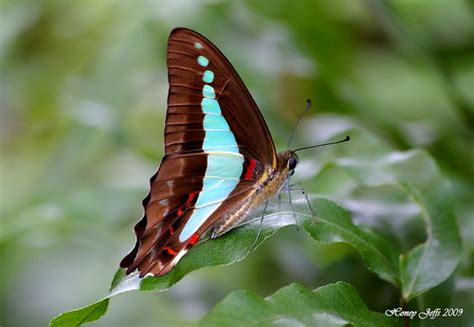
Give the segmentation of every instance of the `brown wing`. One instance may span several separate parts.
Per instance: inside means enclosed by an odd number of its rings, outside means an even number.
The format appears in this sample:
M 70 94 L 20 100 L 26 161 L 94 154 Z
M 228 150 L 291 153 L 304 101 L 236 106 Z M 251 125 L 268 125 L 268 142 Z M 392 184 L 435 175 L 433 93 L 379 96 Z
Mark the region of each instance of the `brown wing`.
M 121 262 L 121 267 L 127 268 L 127 274 L 137 269 L 142 277 L 147 274 L 162 275 L 169 271 L 198 239 L 211 228 L 226 210 L 236 206 L 253 192 L 253 187 L 267 166 L 276 168 L 276 155 L 273 142 L 263 118 L 254 101 L 240 78 L 230 63 L 212 43 L 198 33 L 182 28 L 174 29 L 169 37 L 167 58 L 169 83 L 168 106 L 165 130 L 165 155 L 156 174 L 150 180 L 151 192 L 144 200 L 145 215 L 135 227 L 137 241 L 134 248 Z M 219 198 L 223 187 L 218 187 L 203 189 L 204 179 L 215 178 L 225 186 L 227 177 L 225 167 L 219 167 L 218 173 L 208 174 L 209 156 L 219 157 L 223 152 L 237 160 L 241 159 L 241 175 L 232 177 L 241 179 L 225 197 Z M 200 224 L 192 235 L 184 240 L 179 238 L 192 216 L 209 209 L 213 209 L 207 220 Z M 220 115 L 205 111 L 203 99 L 207 97 L 204 85 L 211 83 L 207 81 L 206 71 L 212 71 L 212 98 L 218 103 Z M 207 144 L 203 152 L 205 139 L 218 147 L 214 150 Z M 234 136 L 237 145 L 229 148 L 228 143 Z M 205 122 L 205 118 L 214 118 L 219 115 L 225 119 L 209 120 Z M 206 59 L 205 65 L 199 60 L 200 56 Z M 204 192 L 207 200 L 202 200 Z
M 177 28 L 172 31 L 168 41 L 168 67 L 170 87 L 168 102 L 167 131 L 171 131 L 171 124 L 179 123 L 181 125 L 173 125 L 173 133 L 179 129 L 179 136 L 174 136 L 173 143 L 166 147 L 166 153 L 174 153 L 182 151 L 193 151 L 200 146 L 199 141 L 203 139 L 204 132 L 199 124 L 202 120 L 203 114 L 201 108 L 204 70 L 209 70 L 213 72 L 214 78 L 212 84 L 224 116 L 236 138 L 242 154 L 247 157 L 256 159 L 263 164 L 276 168 L 276 152 L 271 135 L 261 113 L 252 97 L 241 79 L 229 61 L 215 45 L 198 33 L 185 28 Z M 204 69 L 196 60 L 200 55 L 208 60 L 208 64 Z M 183 145 L 182 140 L 193 140 Z
M 217 198 L 216 202 L 221 204 L 203 225 L 190 237 L 182 241 L 179 237 L 192 215 L 211 206 L 213 202 L 204 203 L 197 209 L 196 202 L 202 192 L 202 182 L 205 176 L 201 173 L 207 159 L 207 153 L 193 153 L 180 156 L 164 158 L 156 175 L 151 178 L 151 193 L 144 199 L 145 214 L 141 221 L 134 227 L 137 239 L 134 249 L 122 260 L 121 267 L 127 268 L 127 274 L 135 270 L 140 271 L 140 278 L 150 273 L 156 276 L 166 274 L 178 261 L 213 225 L 226 211 L 232 210 L 254 192 L 254 185 L 264 168 L 261 164 L 255 161 L 245 160 L 242 178 L 229 197 L 223 198 Z M 219 194 L 220 189 L 216 188 L 214 193 Z

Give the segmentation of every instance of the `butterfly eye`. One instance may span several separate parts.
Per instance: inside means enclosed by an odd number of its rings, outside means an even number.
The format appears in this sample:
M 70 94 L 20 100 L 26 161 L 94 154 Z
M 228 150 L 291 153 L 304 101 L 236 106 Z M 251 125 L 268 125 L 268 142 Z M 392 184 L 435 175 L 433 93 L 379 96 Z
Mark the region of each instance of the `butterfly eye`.
M 293 171 L 295 168 L 297 164 L 297 159 L 294 157 L 290 157 L 288 160 L 288 169 L 291 171 Z

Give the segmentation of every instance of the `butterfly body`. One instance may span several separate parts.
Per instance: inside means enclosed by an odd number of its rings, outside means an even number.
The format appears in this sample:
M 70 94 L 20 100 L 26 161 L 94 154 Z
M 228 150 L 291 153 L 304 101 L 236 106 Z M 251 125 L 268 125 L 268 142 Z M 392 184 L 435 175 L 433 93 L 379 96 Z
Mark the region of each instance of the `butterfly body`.
M 165 155 L 156 174 L 150 179 L 150 193 L 143 201 L 145 215 L 134 228 L 137 239 L 134 249 L 122 260 L 121 267 L 127 268 L 127 274 L 138 269 L 140 277 L 151 274 L 157 277 L 170 271 L 183 255 L 205 235 L 210 234 L 211 238 L 219 236 L 230 230 L 243 220 L 251 209 L 261 204 L 278 192 L 296 166 L 297 158 L 292 150 L 277 154 L 271 136 L 261 113 L 236 71 L 220 50 L 202 35 L 185 28 L 173 29 L 168 41 L 167 59 L 169 84 L 168 103 L 165 127 Z
M 278 165 L 276 169 L 270 167 L 266 167 L 266 171 L 258 182 L 254 186 L 254 190 L 245 201 L 243 201 L 235 208 L 224 215 L 213 227 L 211 231 L 211 239 L 222 235 L 233 228 L 245 219 L 250 210 L 259 206 L 269 199 L 276 195 L 280 190 L 288 179 L 288 174 L 291 173 L 287 164 L 290 157 L 296 155 L 287 150 L 286 152 L 280 153 L 277 160 Z

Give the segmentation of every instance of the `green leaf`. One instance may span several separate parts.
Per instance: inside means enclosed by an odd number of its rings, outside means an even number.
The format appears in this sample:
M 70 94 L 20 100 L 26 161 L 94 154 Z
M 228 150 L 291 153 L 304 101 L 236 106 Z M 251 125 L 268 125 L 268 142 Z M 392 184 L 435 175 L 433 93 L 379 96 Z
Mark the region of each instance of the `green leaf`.
M 273 295 L 265 299 L 247 291 L 238 291 L 230 294 L 209 313 L 201 322 L 201 326 L 273 326 L 277 325 L 288 326 L 345 326 L 349 324 L 356 326 L 398 326 L 400 322 L 396 319 L 389 318 L 382 314 L 373 312 L 367 308 L 355 289 L 349 284 L 342 282 L 336 282 L 319 288 L 315 290 L 309 290 L 299 284 L 292 284 L 279 290 Z
M 418 186 L 411 184 L 405 186 L 415 202 L 422 208 L 422 216 L 426 225 L 427 240 L 413 249 L 407 254 L 402 256 L 400 264 L 401 269 L 402 291 L 403 297 L 408 300 L 438 285 L 450 276 L 459 262 L 462 252 L 462 247 L 460 237 L 456 220 L 452 211 L 454 211 L 451 200 L 446 198 L 450 196 L 448 189 L 443 182 L 435 179 Z
M 201 243 L 194 247 L 179 263 L 170 273 L 159 277 L 146 277 L 140 280 L 137 274 L 131 274 L 126 276 L 123 269 L 119 269 L 114 276 L 110 293 L 102 300 L 85 307 L 60 314 L 50 322 L 50 326 L 78 326 L 83 323 L 97 320 L 106 312 L 109 298 L 125 292 L 139 289 L 146 291 L 154 290 L 159 291 L 166 290 L 190 272 L 205 267 L 219 265 L 228 265 L 242 260 L 260 244 L 280 228 L 295 223 L 295 219 L 292 213 L 285 212 L 266 214 L 257 243 L 256 241 L 260 223 L 260 218 L 253 222 L 232 231 L 218 238 Z
M 281 208 L 275 201 L 271 202 L 265 215 L 265 219 L 261 222 L 261 213 L 254 213 L 255 218 L 248 223 L 218 238 L 200 243 L 187 254 L 170 273 L 159 277 L 147 277 L 140 280 L 136 274 L 125 276 L 123 270 L 119 270 L 115 276 L 110 294 L 100 302 L 95 303 L 87 307 L 62 314 L 54 319 L 70 319 L 71 324 L 66 326 L 78 326 L 73 323 L 97 320 L 107 309 L 98 305 L 110 297 L 132 290 L 151 290 L 162 291 L 171 287 L 189 273 L 200 268 L 221 265 L 228 265 L 242 260 L 265 240 L 281 228 L 298 222 L 315 240 L 327 243 L 345 242 L 353 246 L 361 255 L 368 268 L 383 279 L 392 283 L 401 289 L 403 298 L 408 300 L 438 285 L 449 277 L 459 261 L 461 253 L 461 246 L 459 234 L 450 199 L 445 195 L 448 193 L 446 184 L 433 161 L 427 153 L 422 151 L 394 152 L 367 135 L 352 131 L 351 135 L 355 140 L 347 153 L 338 153 L 338 159 L 330 159 L 328 164 L 322 166 L 322 170 L 335 169 L 344 171 L 344 178 L 352 179 L 351 185 L 365 185 L 369 187 L 395 187 L 408 196 L 420 209 L 425 225 L 427 240 L 406 253 L 401 253 L 393 242 L 365 226 L 358 226 L 353 223 L 349 213 L 338 205 L 324 198 L 316 198 L 310 202 L 313 211 L 309 210 L 306 196 L 297 192 L 292 193 L 293 208 Z M 100 315 L 96 313 L 97 307 L 102 308 Z M 281 203 L 288 204 L 288 200 Z
M 219 265 L 228 265 L 242 260 L 265 240 L 281 228 L 296 223 L 295 215 L 290 211 L 283 211 L 276 205 L 271 204 L 266 210 L 271 212 L 265 215 L 265 219 L 261 221 L 258 213 L 253 221 L 218 238 L 200 243 L 182 259 L 176 267 L 168 274 L 158 277 L 149 277 L 139 280 L 137 274 L 125 275 L 122 269 L 118 270 L 113 280 L 111 291 L 107 298 L 129 291 L 138 289 L 146 291 L 154 290 L 161 291 L 168 289 L 190 272 L 201 268 Z M 317 199 L 312 204 L 318 213 L 318 223 L 308 211 L 306 197 L 300 194 L 293 194 L 293 206 L 296 210 L 297 219 L 306 231 L 316 239 L 327 242 L 346 242 L 353 245 L 362 255 L 371 269 L 390 280 L 395 280 L 397 275 L 396 265 L 392 262 L 395 255 L 388 250 L 389 246 L 369 233 L 363 231 L 356 226 L 352 224 L 346 211 L 327 199 Z M 90 306 L 63 314 L 57 317 L 73 317 L 75 322 L 85 318 L 97 303 Z M 289 201 L 282 200 L 286 205 Z M 77 326 L 73 324 L 64 326 Z
M 218 238 L 200 243 L 181 260 L 177 266 L 166 275 L 158 277 L 146 277 L 141 280 L 138 279 L 137 274 L 125 275 L 122 269 L 118 270 L 112 282 L 112 288 L 108 298 L 124 292 L 139 289 L 145 291 L 162 291 L 168 289 L 190 272 L 201 268 L 219 265 L 228 265 L 242 260 L 260 244 L 282 227 L 295 224 L 295 215 L 290 211 L 283 211 L 276 205 L 271 204 L 267 209 L 270 213 L 265 215 L 265 219 L 261 223 L 259 214 L 253 221 Z M 397 277 L 397 269 L 396 252 L 390 252 L 390 246 L 370 233 L 362 230 L 352 223 L 348 214 L 345 210 L 326 199 L 317 199 L 311 204 L 319 215 L 316 221 L 308 209 L 305 195 L 295 193 L 292 197 L 293 206 L 297 211 L 297 219 L 306 231 L 317 240 L 330 243 L 339 242 L 345 242 L 351 244 L 359 251 L 370 269 L 388 280 L 395 281 Z M 79 321 L 89 314 L 91 307 L 85 307 L 59 316 L 74 317 L 75 321 Z M 258 240 L 259 228 L 260 232 Z M 77 326 L 73 324 L 69 326 Z
M 50 321 L 49 327 L 79 326 L 82 324 L 95 321 L 99 319 L 106 313 L 110 299 L 106 298 L 82 308 L 60 314 Z
M 426 241 L 414 247 L 406 253 L 399 253 L 399 277 L 403 298 L 407 301 L 440 284 L 450 276 L 459 262 L 462 252 L 462 245 L 453 206 L 453 200 L 450 195 L 450 187 L 434 161 L 426 151 L 420 150 L 414 150 L 402 152 L 395 152 L 379 142 L 372 136 L 356 131 L 348 133 L 352 136 L 352 146 L 339 149 L 335 159 L 331 156 L 327 158 L 327 162 L 321 170 L 328 174 L 328 170 L 333 170 L 335 175 L 340 176 L 342 170 L 346 180 L 344 184 L 344 197 L 354 199 L 356 192 L 349 192 L 348 187 L 358 191 L 362 185 L 377 190 L 390 188 L 399 190 L 413 204 L 417 206 L 424 224 L 426 236 Z M 394 276 L 387 275 L 386 265 L 379 261 L 377 266 L 367 263 L 370 269 L 376 272 L 384 279 L 389 280 Z M 399 218 L 394 213 L 387 212 L 388 217 L 393 221 Z M 351 239 L 350 243 L 357 248 L 355 241 Z M 369 214 L 367 207 L 361 214 Z M 392 254 L 384 249 L 380 248 L 383 253 Z M 390 256 L 390 262 L 393 263 L 393 257 Z M 360 248 L 359 252 L 364 256 Z M 403 229 L 398 232 L 404 233 Z
M 393 247 L 378 235 L 369 231 L 365 231 L 353 224 L 347 211 L 334 203 L 326 199 L 316 199 L 311 204 L 317 216 L 317 219 L 306 219 L 302 222 L 303 226 L 310 234 L 315 239 L 327 243 L 345 242 L 353 246 L 361 255 L 368 268 L 372 271 L 376 273 L 382 278 L 396 285 L 399 285 L 398 258 L 398 254 Z

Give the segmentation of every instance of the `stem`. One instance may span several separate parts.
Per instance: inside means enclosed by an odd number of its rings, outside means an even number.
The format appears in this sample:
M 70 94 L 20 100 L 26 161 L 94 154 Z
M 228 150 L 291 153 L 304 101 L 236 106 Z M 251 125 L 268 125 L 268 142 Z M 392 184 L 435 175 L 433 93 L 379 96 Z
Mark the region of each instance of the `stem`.
M 402 312 L 407 311 L 407 303 L 402 296 L 400 299 L 400 304 L 402 308 Z M 410 320 L 409 316 L 405 315 L 403 318 L 403 326 L 405 327 L 409 327 L 410 325 Z

